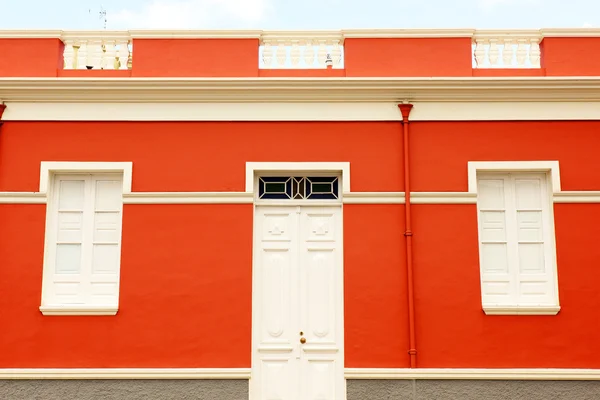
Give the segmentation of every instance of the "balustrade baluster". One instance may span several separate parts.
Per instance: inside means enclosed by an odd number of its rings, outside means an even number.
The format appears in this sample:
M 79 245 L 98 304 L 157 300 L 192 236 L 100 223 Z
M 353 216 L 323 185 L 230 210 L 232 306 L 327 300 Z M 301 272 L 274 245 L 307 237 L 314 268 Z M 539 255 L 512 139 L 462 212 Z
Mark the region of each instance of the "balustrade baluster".
M 111 70 L 115 69 L 116 57 L 116 50 L 115 46 L 116 44 L 115 40 L 106 40 L 104 43 L 104 53 L 102 65 L 103 69 Z
M 486 51 L 485 47 L 488 41 L 484 39 L 477 39 L 476 41 L 475 52 L 474 51 L 476 65 L 480 68 L 486 65 Z
M 117 52 L 119 69 L 123 70 L 127 70 L 129 67 L 129 59 L 130 55 L 129 46 L 129 40 L 118 40 L 115 44 L 119 47 Z

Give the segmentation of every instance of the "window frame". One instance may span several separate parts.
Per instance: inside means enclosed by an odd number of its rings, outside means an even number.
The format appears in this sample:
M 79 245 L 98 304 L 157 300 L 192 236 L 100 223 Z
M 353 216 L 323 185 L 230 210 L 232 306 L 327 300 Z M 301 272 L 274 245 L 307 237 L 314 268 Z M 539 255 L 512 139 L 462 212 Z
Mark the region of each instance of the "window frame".
M 480 212 L 478 198 L 476 203 L 477 215 L 478 264 L 479 268 L 482 309 L 486 315 L 556 315 L 560 310 L 560 306 L 556 249 L 556 240 L 554 216 L 554 205 L 553 194 L 560 191 L 560 178 L 558 161 L 495 161 L 491 162 L 468 162 L 468 174 L 469 192 L 477 195 L 478 177 L 482 175 L 503 174 L 521 174 L 544 173 L 546 177 L 546 192 L 543 198 L 547 205 L 548 213 L 547 217 L 549 239 L 544 243 L 549 247 L 548 251 L 553 255 L 550 263 L 552 284 L 554 291 L 553 302 L 548 304 L 519 304 L 518 300 L 513 304 L 492 304 L 484 302 L 483 289 L 483 267 L 482 262 Z M 511 278 L 519 280 L 519 274 L 515 273 Z
M 44 253 L 42 269 L 42 286 L 40 304 L 39 308 L 42 314 L 48 316 L 73 315 L 116 315 L 119 307 L 120 265 L 117 274 L 117 302 L 113 305 L 67 304 L 50 303 L 47 298 L 48 285 L 52 285 L 54 273 L 51 269 L 55 267 L 55 263 L 49 260 L 50 247 L 56 245 L 56 222 L 55 217 L 58 205 L 55 190 L 57 176 L 67 176 L 86 175 L 99 176 L 117 174 L 122 181 L 123 185 L 121 194 L 131 193 L 132 162 L 41 162 L 40 192 L 46 194 L 47 199 L 44 237 Z M 123 199 L 120 208 L 121 219 L 119 243 L 119 254 L 121 254 L 122 242 Z

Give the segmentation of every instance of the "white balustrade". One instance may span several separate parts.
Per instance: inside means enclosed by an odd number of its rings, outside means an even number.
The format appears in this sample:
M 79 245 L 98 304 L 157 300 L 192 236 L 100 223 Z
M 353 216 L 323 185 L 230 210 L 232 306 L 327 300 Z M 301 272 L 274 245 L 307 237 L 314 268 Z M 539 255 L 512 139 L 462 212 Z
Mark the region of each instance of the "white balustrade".
M 473 39 L 473 68 L 540 68 L 540 59 L 541 53 L 540 49 L 541 35 L 536 34 L 513 35 L 509 34 L 501 35 L 482 34 L 480 35 L 476 34 Z
M 132 50 L 131 41 L 128 35 L 111 35 L 105 39 L 100 36 L 77 37 L 71 34 L 62 38 L 64 45 L 64 70 L 71 70 L 75 69 L 86 70 L 84 69 L 124 70 L 131 69 L 132 59 Z
M 263 35 L 259 50 L 260 68 L 267 69 L 313 69 L 326 68 L 330 66 L 333 68 L 343 68 L 343 38 L 341 34 L 317 36 L 313 37 L 281 35 L 273 34 Z

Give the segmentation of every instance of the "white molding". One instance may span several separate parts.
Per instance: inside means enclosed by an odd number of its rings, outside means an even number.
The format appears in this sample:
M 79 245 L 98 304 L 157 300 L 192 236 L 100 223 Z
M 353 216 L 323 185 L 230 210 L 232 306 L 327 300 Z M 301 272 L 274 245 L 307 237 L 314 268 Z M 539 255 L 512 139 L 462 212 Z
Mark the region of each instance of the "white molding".
M 545 29 L 541 29 L 540 31 L 543 37 L 580 37 L 600 37 L 600 28 L 547 28 Z
M 63 42 L 67 40 L 74 41 L 101 40 L 110 40 L 121 39 L 129 40 L 131 39 L 129 31 L 105 31 L 85 30 L 83 31 L 63 31 L 61 35 L 61 39 Z
M 561 307 L 557 305 L 555 306 L 547 306 L 541 305 L 537 306 L 533 305 L 529 306 L 511 306 L 489 305 L 484 304 L 482 308 L 486 315 L 556 315 L 560 311 Z
M 216 102 L 220 103 L 261 102 L 271 103 L 304 102 L 341 102 L 346 104 L 356 102 L 382 102 L 397 103 L 402 101 L 419 102 L 509 102 L 514 107 L 506 116 L 516 113 L 513 101 L 550 103 L 555 102 L 600 102 L 600 77 L 544 77 L 402 77 L 388 78 L 311 77 L 188 78 L 44 78 L 30 78 L 10 77 L 0 78 L 0 99 L 6 103 L 15 102 L 102 102 L 125 103 L 131 102 L 162 103 Z M 471 110 L 470 121 L 477 115 Z
M 162 192 L 137 192 L 124 195 L 124 204 L 252 204 L 254 196 L 253 192 Z
M 45 193 L 33 192 L 0 192 L 0 204 L 45 204 L 47 201 Z
M 526 29 L 504 30 L 489 30 L 475 30 L 473 36 L 473 40 L 482 39 L 496 39 L 500 38 L 525 39 L 539 38 L 541 41 L 542 37 L 542 34 L 540 30 L 536 29 Z
M 119 172 L 123 174 L 123 195 L 131 193 L 132 185 L 132 162 L 52 162 L 42 161 L 40 171 L 40 187 L 39 192 L 43 193 L 47 193 L 49 182 L 51 178 L 50 174 L 61 173 L 86 173 L 91 172 L 96 173 Z
M 477 194 L 477 172 L 508 172 L 512 171 L 527 172 L 550 172 L 552 192 L 557 193 L 561 191 L 559 161 L 472 161 L 468 161 L 468 192 Z
M 264 32 L 261 30 L 129 30 L 128 33 L 132 39 L 259 39 Z
M 254 182 L 256 173 L 271 171 L 272 172 L 299 171 L 304 172 L 334 172 L 342 174 L 342 188 L 343 193 L 350 192 L 350 162 L 246 162 L 246 171 L 245 188 L 246 192 L 254 193 Z
M 250 379 L 250 368 L 21 368 L 17 369 L 0 369 L 0 379 L 245 379 Z
M 471 37 L 478 32 L 474 29 L 345 29 L 341 31 L 345 39 L 346 38 L 363 38 L 367 39 L 380 38 L 448 38 Z
M 60 30 L 0 30 L 0 39 L 46 39 L 51 38 L 56 39 L 60 39 L 64 31 Z
M 20 121 L 34 120 L 51 121 L 383 121 L 400 120 L 401 116 L 396 103 L 229 103 L 122 103 L 118 104 L 110 103 L 55 103 L 9 102 L 3 116 L 3 121 L 15 120 Z
M 491 369 L 479 368 L 418 368 L 414 369 L 404 368 L 345 368 L 345 379 L 388 379 L 409 380 L 413 379 L 458 380 L 600 380 L 600 369 L 527 368 L 495 368 Z M 244 379 L 250 379 L 251 373 L 250 368 L 17 368 L 15 369 L 0 369 L 0 379 L 4 380 L 13 379 Z
M 476 204 L 477 197 L 476 193 L 462 192 L 411 192 L 411 203 L 416 204 Z
M 343 31 L 337 30 L 297 31 L 263 31 L 260 37 L 261 39 L 261 43 L 265 41 L 288 40 L 338 40 L 342 44 L 345 38 Z
M 417 368 L 413 369 L 405 368 L 345 368 L 345 375 L 346 379 L 429 379 L 444 380 L 448 379 L 457 380 L 600 380 L 600 369 L 566 369 L 554 368 L 550 369 L 540 368 L 514 368 L 500 369 L 496 368 L 492 369 L 476 368 Z
M 42 314 L 46 316 L 71 316 L 75 315 L 80 316 L 113 316 L 117 314 L 118 310 L 118 306 L 96 306 L 84 305 L 80 306 L 74 305 L 63 306 L 59 305 L 55 306 L 51 305 L 39 306 L 39 308 Z
M 89 102 L 83 103 L 61 102 L 56 103 L 40 102 L 8 102 L 3 118 L 4 121 L 254 121 L 400 121 L 402 117 L 395 102 L 355 102 L 351 103 L 329 102 L 316 102 L 300 103 L 296 102 L 268 103 L 259 102 L 205 103 L 150 103 L 128 102 L 116 104 L 111 102 Z M 482 101 L 484 102 L 414 102 L 414 107 L 410 117 L 410 121 L 472 121 L 583 120 L 600 120 L 600 102 L 557 102 L 553 103 L 533 102 L 510 103 Z
M 557 120 L 600 120 L 600 104 L 594 101 L 586 102 L 565 101 L 549 102 L 538 101 L 528 102 L 514 102 L 504 101 L 496 102 L 490 101 L 472 102 L 459 101 L 455 102 L 414 102 L 413 110 L 410 115 L 410 121 L 506 121 Z
M 349 29 L 320 31 L 305 30 L 287 31 L 241 30 L 142 30 L 138 29 L 117 32 L 137 39 L 228 39 L 232 38 L 241 39 L 246 39 L 266 37 L 287 37 L 291 35 L 295 37 L 312 38 L 321 37 L 325 34 L 341 36 L 348 38 L 449 38 L 478 36 L 492 34 L 496 37 L 534 35 L 548 37 L 600 37 L 600 28 L 543 28 L 522 30 L 517 29 L 495 30 L 455 29 Z M 117 31 L 75 31 L 53 30 L 0 30 L 0 38 L 59 38 L 63 36 L 87 36 L 103 33 L 103 37 L 110 37 L 115 35 Z
M 343 203 L 346 204 L 405 204 L 405 196 L 404 192 L 346 192 L 343 196 Z
M 553 198 L 554 203 L 600 203 L 600 191 L 560 191 L 562 192 L 554 193 Z

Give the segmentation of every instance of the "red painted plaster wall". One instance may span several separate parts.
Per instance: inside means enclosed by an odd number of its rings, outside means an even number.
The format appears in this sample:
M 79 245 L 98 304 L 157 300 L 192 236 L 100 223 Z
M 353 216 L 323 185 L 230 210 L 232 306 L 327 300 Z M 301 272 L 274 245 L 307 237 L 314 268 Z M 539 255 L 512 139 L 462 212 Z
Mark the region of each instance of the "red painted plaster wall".
M 62 68 L 63 62 L 63 54 L 64 44 L 58 39 L 0 39 L 0 77 L 56 77 L 58 68 Z
M 600 146 L 600 121 L 520 121 L 510 122 L 487 121 L 483 122 L 411 122 L 411 135 L 412 191 L 467 191 L 467 161 L 559 160 L 562 190 L 600 190 L 600 158 L 597 154 L 597 150 Z
M 344 63 L 347 77 L 390 77 L 394 76 L 417 77 L 463 76 L 468 77 L 472 76 L 471 38 L 421 38 L 417 39 L 405 38 L 397 39 L 388 38 L 384 39 L 345 39 L 344 44 Z
M 7 329 L 0 330 L 0 367 L 248 367 L 250 362 L 252 205 L 125 205 L 120 312 L 116 317 L 43 317 L 39 312 L 45 211 L 43 205 L 0 205 L 0 310 L 0 321 Z M 353 191 L 402 191 L 400 124 L 391 122 L 155 123 L 6 122 L 0 135 L 0 191 L 36 191 L 41 160 L 134 161 L 133 191 L 244 191 L 244 161 L 351 161 Z M 555 214 L 561 309 L 557 316 L 485 316 L 481 310 L 475 205 L 414 205 L 413 210 L 416 316 L 418 367 L 562 367 L 599 368 L 596 313 L 600 300 L 600 271 L 596 266 L 600 253 L 596 242 L 600 234 L 600 204 L 557 204 Z M 559 160 L 563 190 L 600 190 L 598 121 L 548 122 L 416 122 L 411 124 L 411 167 L 414 191 L 466 191 L 468 160 Z M 403 205 L 344 205 L 345 311 L 346 367 L 408 367 L 408 355 Z
M 589 37 L 585 38 L 579 37 L 572 38 L 551 37 L 544 38 L 541 44 L 541 66 L 546 69 L 547 76 L 600 76 L 600 37 Z
M 76 316 L 44 317 L 38 310 L 41 293 L 45 205 L 0 205 L 0 257 L 1 261 L 0 302 L 3 329 L 0 333 L 0 368 L 47 367 L 244 367 L 250 366 L 251 302 L 251 253 L 252 205 L 161 205 L 124 206 L 120 300 L 120 309 L 117 316 L 97 317 Z
M 414 210 L 414 240 L 418 365 L 424 368 L 600 368 L 600 358 L 593 356 L 600 353 L 597 327 L 600 320 L 598 309 L 600 302 L 600 274 L 596 260 L 600 259 L 600 249 L 596 243 L 600 233 L 600 204 L 557 204 L 555 208 L 555 218 L 560 302 L 562 309 L 556 316 L 486 316 L 481 309 L 476 207 L 472 205 L 415 205 Z
M 406 288 L 407 284 L 404 237 L 404 205 L 344 205 L 344 250 L 345 334 L 345 367 L 409 367 L 408 351 L 408 325 Z
M 559 293 L 562 309 L 557 316 L 486 316 L 481 309 L 476 205 L 414 205 L 413 226 L 418 366 L 425 368 L 506 368 L 510 367 L 579 368 L 600 368 L 600 359 L 591 355 L 600 353 L 597 331 L 597 309 L 600 304 L 600 295 L 593 291 L 600 285 L 600 270 L 595 267 L 600 254 L 596 242 L 599 235 L 600 206 L 596 204 L 555 204 L 555 221 L 558 265 Z M 595 151 L 600 145 L 600 121 L 491 122 L 416 122 L 411 124 L 411 160 L 412 184 L 415 191 L 467 191 L 467 161 L 540 160 L 559 160 L 562 190 L 600 190 L 600 162 Z
M 352 165 L 352 191 L 402 191 L 401 165 L 401 125 L 395 122 L 278 122 L 264 123 L 242 122 L 237 123 L 219 122 L 106 122 L 20 122 L 6 121 L 0 135 L 0 191 L 35 191 L 39 189 L 39 170 L 41 161 L 134 161 L 133 191 L 245 191 L 245 161 L 350 161 Z
M 250 367 L 252 219 L 252 205 L 126 205 L 124 209 L 120 309 L 116 317 L 45 317 L 38 311 L 41 293 L 45 206 L 39 205 L 0 205 L 0 293 L 1 321 L 8 329 L 0 330 L 0 367 Z M 353 191 L 401 191 L 400 124 L 389 122 L 361 123 L 205 123 L 85 123 L 19 122 L 7 121 L 0 135 L 0 191 L 36 191 L 39 184 L 39 167 L 41 160 L 133 161 L 133 191 L 244 191 L 245 161 L 311 161 L 335 160 L 351 162 Z M 395 205 L 350 206 L 345 210 L 346 270 L 347 364 L 352 365 L 394 366 L 402 362 L 406 338 L 405 297 L 399 287 L 405 287 L 401 241 L 402 207 Z M 399 220 L 382 230 L 378 225 L 361 227 L 366 217 L 378 221 Z M 378 270 L 377 278 L 366 280 L 364 270 Z M 382 331 L 389 340 L 382 341 Z
M 132 73 L 132 77 L 258 77 L 258 51 L 259 43 L 258 39 L 133 39 L 134 55 Z

